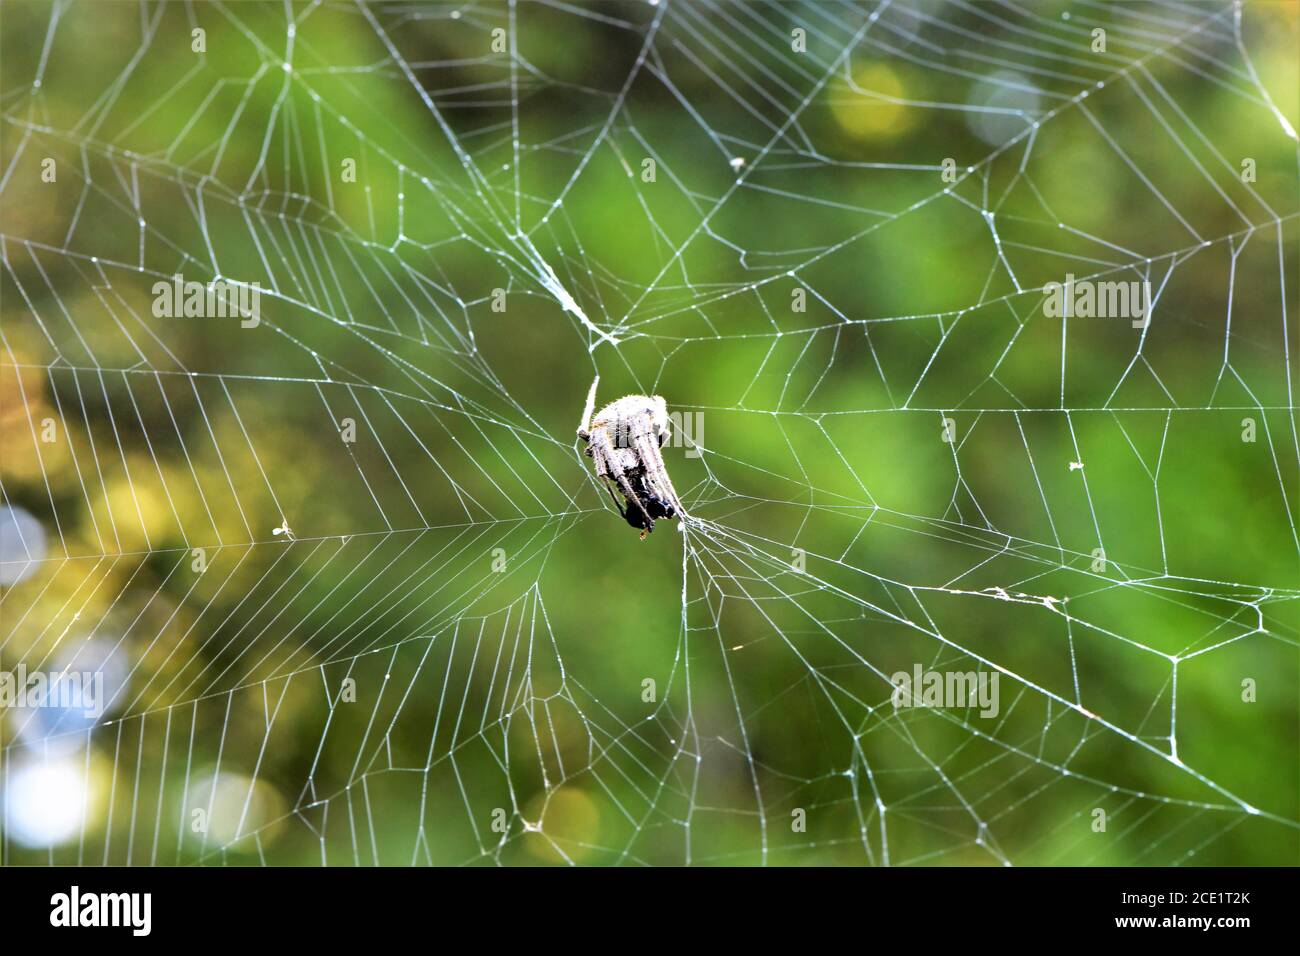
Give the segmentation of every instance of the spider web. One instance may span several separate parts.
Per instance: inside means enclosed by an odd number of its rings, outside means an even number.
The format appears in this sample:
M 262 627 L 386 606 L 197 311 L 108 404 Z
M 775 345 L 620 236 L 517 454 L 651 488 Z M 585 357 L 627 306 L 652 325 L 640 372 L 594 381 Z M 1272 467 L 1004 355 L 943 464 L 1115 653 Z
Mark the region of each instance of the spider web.
M 101 673 L 110 702 L 102 719 L 16 707 L 0 728 L 2 858 L 18 863 L 1272 863 L 1297 861 L 1297 440 L 1292 362 L 1297 254 L 1294 8 L 1286 4 L 926 2 L 840 3 L 17 3 L 4 5 L 3 170 L 4 579 L 0 667 Z M 599 372 L 602 403 L 628 391 L 663 395 L 697 430 L 664 456 L 691 519 L 664 523 L 644 545 L 611 511 L 573 437 L 586 387 Z M 1042 288 L 1065 278 L 1151 283 L 1150 321 L 1046 317 Z M 259 322 L 155 316 L 153 286 L 173 276 L 261 287 Z M 914 668 L 998 675 L 1000 707 L 895 707 L 891 675 Z

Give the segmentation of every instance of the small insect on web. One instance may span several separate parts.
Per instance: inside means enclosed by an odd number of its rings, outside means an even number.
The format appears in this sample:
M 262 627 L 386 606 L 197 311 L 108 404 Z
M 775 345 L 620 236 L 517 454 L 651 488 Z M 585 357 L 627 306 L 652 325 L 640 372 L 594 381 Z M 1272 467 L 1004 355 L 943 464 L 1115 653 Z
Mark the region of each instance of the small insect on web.
M 595 461 L 597 476 L 604 485 L 619 512 L 632 527 L 640 530 L 642 541 L 652 531 L 657 519 L 679 517 L 684 521 L 687 516 L 669 476 L 660 451 L 671 434 L 665 399 L 660 396 L 628 395 L 606 405 L 592 418 L 599 379 L 597 375 L 590 388 L 577 434 L 587 443 L 586 454 Z M 624 502 L 620 503 L 616 490 L 623 495 Z

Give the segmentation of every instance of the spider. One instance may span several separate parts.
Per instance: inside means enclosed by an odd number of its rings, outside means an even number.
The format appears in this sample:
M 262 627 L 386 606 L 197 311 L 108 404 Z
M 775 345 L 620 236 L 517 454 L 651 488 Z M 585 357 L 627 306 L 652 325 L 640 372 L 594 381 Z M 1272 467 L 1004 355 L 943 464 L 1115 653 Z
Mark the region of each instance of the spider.
M 659 396 L 628 395 L 606 405 L 592 418 L 599 376 L 589 390 L 582 419 L 576 435 L 588 444 L 584 452 L 594 460 L 597 473 L 622 517 L 634 528 L 639 529 L 642 541 L 652 531 L 657 519 L 687 516 L 668 474 L 660 450 L 671 434 L 665 400 Z M 619 502 L 615 489 L 622 493 L 625 504 Z

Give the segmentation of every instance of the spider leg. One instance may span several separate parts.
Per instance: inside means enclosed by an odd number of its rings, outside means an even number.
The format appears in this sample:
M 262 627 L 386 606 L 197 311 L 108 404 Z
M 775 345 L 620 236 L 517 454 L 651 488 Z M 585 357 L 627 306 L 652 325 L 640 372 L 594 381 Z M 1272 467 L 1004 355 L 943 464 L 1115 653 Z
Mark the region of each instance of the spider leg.
M 589 442 L 590 438 L 591 417 L 593 413 L 597 387 L 600 379 L 597 374 L 591 386 L 585 403 L 583 415 L 577 431 L 578 437 Z
M 616 478 L 627 499 L 629 508 L 634 504 L 641 513 L 645 520 L 647 529 L 652 529 L 654 525 L 654 519 L 649 514 L 640 497 L 632 487 L 625 474 L 620 468 L 616 468 Z
M 601 483 L 609 495 L 620 515 L 626 519 L 626 511 L 624 506 L 614 489 L 614 487 L 606 477 L 602 475 Z
M 623 493 L 629 508 L 634 504 L 645 518 L 647 528 L 653 528 L 654 520 L 648 513 L 636 491 L 632 486 L 625 472 L 612 455 L 607 435 L 601 430 L 592 434 L 591 441 L 596 453 L 599 473 L 604 477 L 615 481 Z M 621 507 L 620 512 L 626 519 L 626 513 Z
M 615 489 L 615 485 L 610 475 L 604 454 L 596 454 L 598 447 L 588 447 L 587 454 L 592 457 L 596 464 L 598 482 L 610 497 L 621 517 L 627 519 L 627 512 Z
M 640 429 L 633 436 L 633 447 L 638 457 L 645 465 L 647 484 L 654 494 L 673 506 L 679 517 L 685 519 L 687 514 L 677 494 L 669 476 L 657 443 L 647 430 Z
M 586 451 L 586 455 L 593 458 L 596 468 L 598 483 L 610 496 L 620 514 L 624 514 L 623 506 L 618 499 L 611 480 L 606 459 L 597 443 L 590 442 Z

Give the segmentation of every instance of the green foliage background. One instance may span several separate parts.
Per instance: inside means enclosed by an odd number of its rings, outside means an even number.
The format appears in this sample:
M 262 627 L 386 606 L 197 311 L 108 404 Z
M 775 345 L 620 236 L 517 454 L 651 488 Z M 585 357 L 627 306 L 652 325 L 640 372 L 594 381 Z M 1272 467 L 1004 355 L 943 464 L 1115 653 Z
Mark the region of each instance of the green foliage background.
M 51 852 L 5 840 L 9 861 L 365 863 L 1296 863 L 1298 848 L 1295 379 L 1297 151 L 1253 88 L 1232 36 L 1231 5 L 1030 5 L 1019 20 L 992 3 L 895 5 L 838 66 L 869 5 L 640 4 L 298 4 L 291 52 L 284 4 L 16 3 L 2 7 L 3 494 L 50 529 L 50 561 L 4 596 L 0 665 L 49 660 L 96 637 L 131 664 L 130 687 L 86 744 L 93 807 L 83 832 Z M 667 450 L 673 480 L 705 527 L 662 526 L 644 543 L 612 513 L 571 436 L 594 374 L 604 402 L 628 391 L 664 394 L 673 410 L 704 415 L 703 457 Z M 1177 258 L 1135 368 L 1138 333 L 1125 322 L 1045 319 L 1038 289 L 1070 272 L 1129 282 L 1149 257 L 1157 286 Z M 266 287 L 259 327 L 152 316 L 152 283 L 177 272 L 207 282 L 219 271 Z M 1001 716 L 893 710 L 887 675 L 913 667 L 986 670 L 1001 669 Z M 966 105 L 977 80 L 1010 60 L 1038 86 L 1040 128 L 1000 150 L 973 134 Z M 1242 38 L 1279 109 L 1297 125 L 1297 17 L 1291 4 L 1247 4 Z M 613 344 L 596 338 L 539 281 L 544 261 Z M 39 754 L 10 719 L 0 728 L 6 774 Z M 227 816 L 206 839 L 188 832 L 189 813 L 205 796 Z M 606 123 L 658 16 L 653 51 Z M 52 414 L 68 440 L 44 447 L 32 428 Z M 944 157 L 976 170 L 949 187 L 939 177 Z M 808 58 L 789 52 L 789 29 L 809 26 Z M 513 37 L 517 58 L 491 50 L 495 28 Z M 1089 53 L 1092 26 L 1109 28 L 1109 52 Z M 947 22 L 905 41 L 921 13 Z M 1235 173 L 1247 155 L 1259 170 L 1251 189 Z M 1022 290 L 998 264 L 993 225 Z M 55 158 L 58 181 L 41 182 L 41 158 Z M 330 704 L 350 677 L 358 700 Z M 228 779 L 219 800 L 195 781 Z

